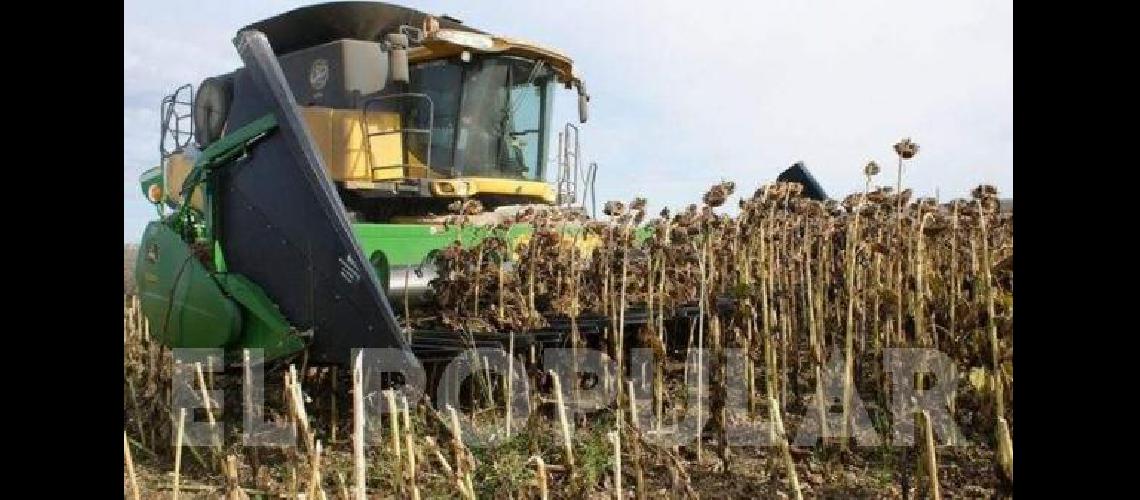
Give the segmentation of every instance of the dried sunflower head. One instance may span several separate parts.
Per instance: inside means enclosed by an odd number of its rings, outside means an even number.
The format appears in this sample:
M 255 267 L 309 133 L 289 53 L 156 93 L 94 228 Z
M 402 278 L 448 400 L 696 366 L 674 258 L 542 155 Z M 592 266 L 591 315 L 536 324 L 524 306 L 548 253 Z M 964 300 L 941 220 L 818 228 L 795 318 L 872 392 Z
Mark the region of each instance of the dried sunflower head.
M 777 200 L 784 197 L 785 187 L 785 183 L 779 182 L 768 186 L 765 192 L 765 197 L 767 201 Z
M 803 185 L 799 183 L 787 183 L 786 189 L 787 189 L 785 194 L 790 197 L 796 197 L 800 196 L 803 190 Z
M 625 207 L 623 203 L 617 200 L 613 200 L 605 203 L 603 211 L 604 214 L 612 217 L 616 217 L 622 215 L 625 211 Z
M 476 215 L 484 212 L 484 206 L 479 200 L 475 199 L 470 199 L 463 203 L 462 208 L 462 213 L 466 215 Z
M 725 190 L 727 195 L 732 195 L 735 191 L 735 183 L 732 181 L 724 181 L 721 185 Z
M 883 205 L 884 207 L 893 205 L 897 202 L 893 193 L 893 189 L 886 187 L 880 187 L 880 188 L 868 194 L 868 198 L 871 202 Z
M 912 193 L 912 189 L 905 189 L 897 195 L 901 200 L 901 205 L 906 205 L 909 201 L 911 197 Z
M 996 196 L 988 196 L 977 200 L 982 206 L 986 213 L 997 213 L 1000 209 L 1000 202 Z
M 724 204 L 728 197 L 733 192 L 734 184 L 730 182 L 723 182 L 713 186 L 705 193 L 702 199 L 705 204 L 710 207 L 718 207 Z
M 872 177 L 880 173 L 880 168 L 878 164 L 874 161 L 870 161 L 865 165 L 864 170 L 864 175 L 868 177 Z
M 903 159 L 911 159 L 916 155 L 919 149 L 919 145 L 907 137 L 894 145 L 895 152 Z
M 982 199 L 997 196 L 997 190 L 995 186 L 983 184 L 978 186 L 971 191 L 972 197 L 975 199 Z

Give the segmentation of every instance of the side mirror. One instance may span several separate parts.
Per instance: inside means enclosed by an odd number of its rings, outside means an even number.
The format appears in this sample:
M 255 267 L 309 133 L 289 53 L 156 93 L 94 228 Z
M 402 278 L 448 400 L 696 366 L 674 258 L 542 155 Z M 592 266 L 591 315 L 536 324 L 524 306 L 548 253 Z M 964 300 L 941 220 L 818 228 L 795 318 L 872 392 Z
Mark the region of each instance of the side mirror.
M 579 81 L 577 84 L 578 94 L 578 110 L 580 123 L 586 123 L 588 116 L 588 106 L 589 96 L 584 88 L 584 84 Z
M 393 33 L 387 35 L 389 59 L 389 78 L 392 83 L 406 83 L 410 82 L 408 56 L 407 57 L 408 37 L 404 34 Z

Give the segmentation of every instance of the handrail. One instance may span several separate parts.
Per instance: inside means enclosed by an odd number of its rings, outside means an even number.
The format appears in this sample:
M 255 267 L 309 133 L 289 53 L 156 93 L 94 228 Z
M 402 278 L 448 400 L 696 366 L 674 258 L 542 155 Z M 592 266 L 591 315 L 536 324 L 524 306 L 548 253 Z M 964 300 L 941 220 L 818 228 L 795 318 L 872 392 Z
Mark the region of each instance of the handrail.
M 583 194 L 583 209 L 584 207 L 586 195 L 588 194 L 590 199 L 590 218 L 596 218 L 596 193 L 595 184 L 598 167 L 597 162 L 591 162 L 587 169 L 583 174 L 584 193 Z
M 408 177 L 408 169 L 411 165 L 407 159 L 407 152 L 406 140 L 408 134 L 419 134 L 427 136 L 427 144 L 424 156 L 424 166 L 430 170 L 431 166 L 432 131 L 434 127 L 434 103 L 427 94 L 419 93 L 398 93 L 383 96 L 373 97 L 365 100 L 362 106 L 362 117 L 361 124 L 365 142 L 365 150 L 370 172 L 374 178 L 376 170 L 397 167 L 402 168 L 402 177 Z M 398 98 L 406 98 L 421 99 L 427 102 L 428 108 L 428 128 L 423 128 L 400 127 L 378 132 L 370 132 L 368 116 L 370 108 Z M 404 159 L 403 163 L 379 166 L 374 165 L 371 145 L 373 137 L 389 135 L 397 133 L 401 134 Z M 403 114 L 401 114 L 401 124 L 403 119 Z
M 577 185 L 580 175 L 580 150 L 579 131 L 578 127 L 569 122 L 565 124 L 564 132 L 559 134 L 559 156 L 558 161 L 559 171 L 557 182 L 557 204 L 563 206 L 570 206 L 577 202 Z M 571 142 L 571 131 L 573 131 L 573 139 Z
M 176 89 L 173 93 L 163 97 L 160 106 L 160 115 L 161 119 L 159 152 L 162 160 L 187 146 L 193 137 L 194 125 L 192 117 L 194 96 L 192 85 L 184 84 Z M 189 100 L 178 100 L 184 90 L 189 95 Z M 185 114 L 179 113 L 178 109 L 180 105 L 185 106 L 187 110 Z M 189 123 L 188 129 L 184 131 L 182 127 L 183 119 Z

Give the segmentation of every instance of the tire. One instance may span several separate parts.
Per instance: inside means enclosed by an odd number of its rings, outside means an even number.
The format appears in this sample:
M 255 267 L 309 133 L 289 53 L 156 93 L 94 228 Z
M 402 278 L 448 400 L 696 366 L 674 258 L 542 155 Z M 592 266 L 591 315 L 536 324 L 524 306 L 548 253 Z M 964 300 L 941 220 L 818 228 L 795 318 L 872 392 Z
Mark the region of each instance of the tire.
M 222 136 L 225 126 L 233 95 L 233 78 L 227 75 L 208 78 L 201 83 L 195 97 L 193 111 L 194 132 L 195 140 L 201 148 L 206 148 Z

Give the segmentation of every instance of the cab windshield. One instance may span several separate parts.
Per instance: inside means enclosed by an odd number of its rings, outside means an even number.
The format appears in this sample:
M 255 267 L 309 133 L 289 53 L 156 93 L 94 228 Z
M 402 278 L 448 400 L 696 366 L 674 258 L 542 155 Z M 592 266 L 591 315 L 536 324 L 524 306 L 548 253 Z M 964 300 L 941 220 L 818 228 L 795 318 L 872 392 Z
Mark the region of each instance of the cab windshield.
M 432 61 L 412 66 L 409 92 L 426 94 L 431 100 L 430 143 L 430 162 L 432 170 L 444 175 L 508 178 L 528 180 L 542 180 L 544 174 L 548 126 L 551 114 L 553 74 L 544 62 L 508 56 L 487 56 L 464 63 L 454 59 Z M 426 127 L 426 116 L 414 116 L 418 113 L 426 114 L 424 106 L 410 111 L 409 122 Z M 409 136 L 411 151 L 426 149 L 427 136 Z

